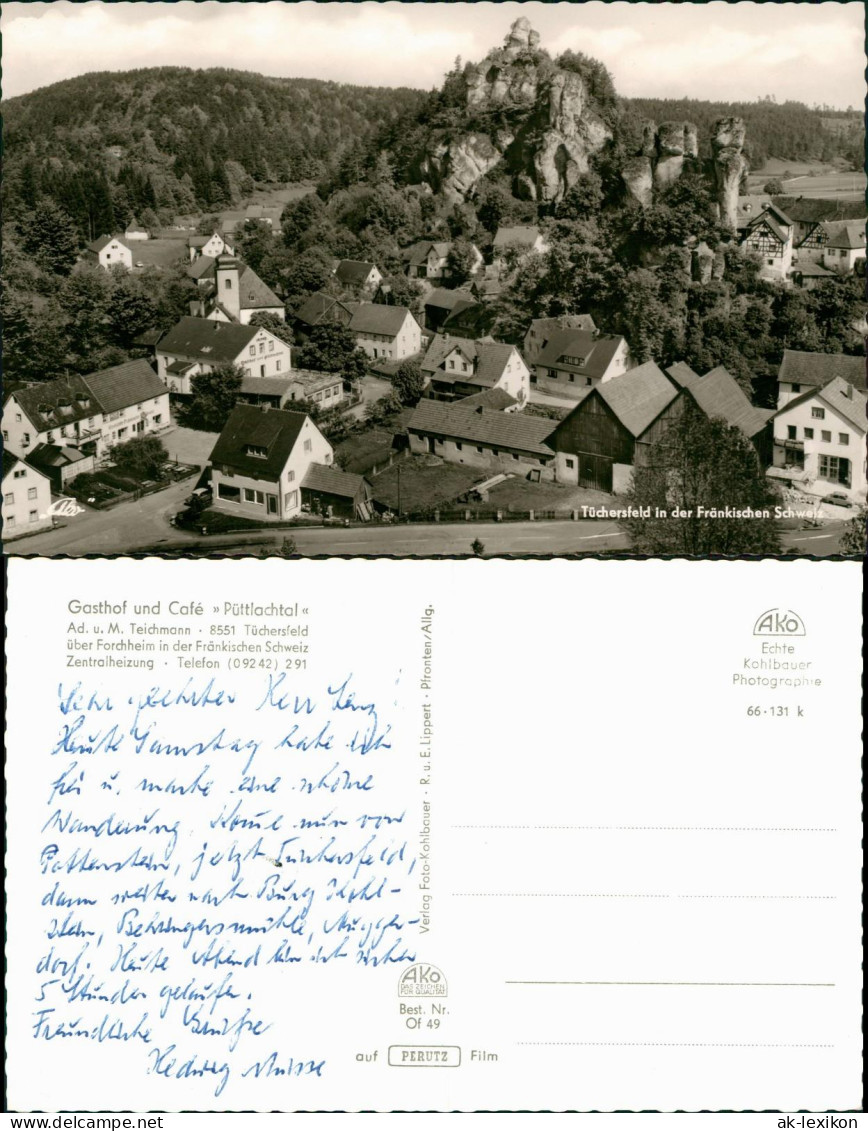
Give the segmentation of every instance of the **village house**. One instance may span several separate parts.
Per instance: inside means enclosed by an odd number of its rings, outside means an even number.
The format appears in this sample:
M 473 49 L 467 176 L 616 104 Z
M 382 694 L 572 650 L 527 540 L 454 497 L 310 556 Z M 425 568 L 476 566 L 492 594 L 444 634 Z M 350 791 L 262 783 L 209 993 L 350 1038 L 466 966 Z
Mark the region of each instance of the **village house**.
M 189 259 L 191 263 L 202 256 L 214 259 L 221 255 L 235 256 L 234 247 L 229 244 L 223 234 L 216 231 L 209 236 L 202 236 L 198 235 L 192 236 L 187 240 L 187 247 Z
M 446 322 L 455 312 L 477 306 L 477 300 L 471 291 L 466 290 L 436 287 L 423 299 L 425 328 L 434 332 L 441 330 Z
M 232 364 L 242 369 L 247 379 L 287 377 L 291 369 L 290 346 L 265 328 L 187 316 L 181 319 L 161 340 L 156 350 L 159 377 L 173 394 L 187 395 L 191 394 L 191 379 L 201 372 L 209 372 L 222 365 Z
M 774 443 L 774 461 L 768 473 L 772 478 L 788 480 L 807 493 L 821 496 L 837 492 L 845 493 L 853 501 L 864 502 L 866 498 L 866 396 L 840 376 L 819 387 L 810 387 L 780 408 L 773 417 Z
M 93 263 L 108 271 L 114 267 L 121 266 L 130 271 L 133 265 L 133 251 L 121 237 L 105 235 L 87 245 L 84 256 L 85 261 Z
M 548 342 L 552 334 L 558 330 L 574 329 L 587 331 L 593 334 L 597 334 L 597 328 L 591 315 L 585 314 L 566 314 L 555 317 L 536 318 L 532 320 L 523 340 L 523 355 L 529 366 L 533 366 L 541 350 Z
M 293 328 L 298 338 L 303 340 L 309 336 L 311 330 L 318 325 L 335 323 L 348 326 L 352 318 L 352 311 L 348 305 L 323 291 L 317 291 L 312 294 L 297 308 L 292 316 Z
M 866 356 L 818 353 L 785 349 L 778 373 L 777 410 L 810 389 L 823 387 L 839 376 L 858 390 L 866 391 Z
M 548 442 L 556 451 L 556 478 L 561 483 L 619 494 L 628 489 L 632 481 L 633 466 L 645 464 L 650 447 L 659 437 L 675 413 L 681 410 L 679 389 L 652 361 L 586 390 L 578 404 L 553 430 Z
M 408 425 L 410 451 L 417 454 L 432 453 L 452 462 L 551 480 L 553 476 L 554 450 L 546 441 L 554 426 L 551 420 L 489 409 L 482 405 L 468 406 L 463 401 L 448 403 L 424 398 L 419 402 Z
M 549 246 L 538 227 L 526 225 L 499 227 L 494 239 L 492 249 L 492 256 L 495 262 L 508 258 L 510 253 L 514 255 L 517 260 L 521 260 L 534 253 L 542 254 L 549 250 Z
M 104 458 L 113 445 L 146 434 L 159 433 L 170 427 L 169 400 L 166 388 L 145 359 L 139 359 L 84 376 L 77 375 L 25 387 L 9 394 L 4 404 L 2 426 L 4 446 L 23 459 L 42 444 L 76 448 L 97 460 Z
M 864 200 L 848 201 L 779 196 L 774 198 L 773 203 L 785 212 L 794 224 L 794 263 L 798 263 L 801 270 L 809 262 L 820 263 L 827 235 L 827 225 L 847 221 L 860 221 L 863 226 L 868 215 Z
M 53 490 L 58 493 L 63 493 L 70 481 L 80 474 L 93 472 L 98 464 L 93 454 L 87 454 L 79 448 L 66 444 L 38 444 L 26 457 L 26 462 L 49 479 Z
M 286 378 L 272 377 L 244 377 L 238 403 L 261 405 L 265 404 L 278 409 L 291 407 L 294 402 L 305 402 L 314 404 L 324 410 L 338 406 L 344 399 L 342 378 L 340 374 L 294 369 Z
M 788 215 L 769 201 L 758 211 L 754 212 L 753 197 L 740 198 L 737 216 L 737 228 L 741 246 L 747 250 L 757 253 L 761 262 L 761 277 L 777 281 L 786 281 L 791 273 L 794 248 L 794 223 Z
M 51 484 L 47 476 L 4 449 L 2 453 L 2 539 L 7 542 L 24 535 L 51 528 L 53 524 L 51 512 Z
M 347 482 L 346 474 L 333 467 L 333 448 L 306 413 L 240 405 L 232 410 L 209 458 L 214 508 L 225 513 L 268 521 L 285 520 L 301 514 L 303 502 L 310 502 L 325 495 L 347 500 L 347 490 L 351 491 L 350 506 L 355 513 L 357 496 L 366 504 L 368 495 L 360 477 L 350 476 L 352 484 Z M 307 501 L 302 498 L 302 490 L 308 493 Z
M 775 410 L 759 408 L 753 405 L 736 380 L 723 366 L 717 366 L 702 377 L 697 377 L 683 386 L 694 404 L 709 418 L 722 418 L 731 426 L 737 427 L 755 448 L 761 466 L 766 467 L 772 460 L 772 436 L 770 422 Z
M 366 292 L 372 296 L 377 290 L 384 277 L 376 265 L 368 262 L 351 260 L 341 260 L 335 266 L 334 275 L 339 284 L 353 292 Z
M 270 289 L 248 265 L 237 259 L 227 255 L 219 255 L 216 260 L 204 260 L 208 265 L 203 272 L 197 272 L 200 298 L 191 303 L 191 309 L 197 317 L 248 324 L 255 313 L 272 313 L 281 320 L 285 320 L 285 306 L 278 296 Z
M 355 334 L 357 346 L 373 359 L 403 360 L 421 352 L 421 328 L 411 312 L 406 307 L 369 303 L 356 303 L 345 303 L 351 313 L 349 328 Z
M 448 276 L 448 259 L 453 247 L 453 241 L 419 241 L 403 252 L 406 274 L 411 278 L 423 278 L 433 281 L 439 281 Z M 476 245 L 470 244 L 473 262 L 470 274 L 474 274 L 483 264 L 483 257 Z
M 839 275 L 846 275 L 854 272 L 857 260 L 866 260 L 866 232 L 864 222 L 842 222 L 840 223 L 824 223 L 823 228 L 825 235 L 822 251 L 822 264 L 824 268 Z
M 150 237 L 148 230 L 139 224 L 134 217 L 128 224 L 124 233 L 124 238 L 127 242 L 132 241 L 147 241 Z
M 530 373 L 519 352 L 514 346 L 485 339 L 474 340 L 438 334 L 431 342 L 421 364 L 423 376 L 427 379 L 428 395 L 443 400 L 454 400 L 492 389 L 500 389 L 513 397 L 522 408 L 529 398 Z
M 606 382 L 627 371 L 629 364 L 628 345 L 624 337 L 597 334 L 590 330 L 567 328 L 552 331 L 538 352 L 531 377 L 531 385 L 542 391 L 568 397 L 580 397 L 585 389 Z

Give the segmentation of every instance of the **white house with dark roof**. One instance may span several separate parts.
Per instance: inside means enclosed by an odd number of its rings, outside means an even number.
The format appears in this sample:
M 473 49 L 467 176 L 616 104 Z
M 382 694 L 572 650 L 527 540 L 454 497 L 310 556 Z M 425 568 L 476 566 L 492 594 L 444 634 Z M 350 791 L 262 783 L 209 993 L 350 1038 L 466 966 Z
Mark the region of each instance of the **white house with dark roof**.
M 825 238 L 822 250 L 822 265 L 828 270 L 840 275 L 853 273 L 857 260 L 866 260 L 866 232 L 865 223 L 860 221 L 849 222 L 824 223 Z
M 209 236 L 191 236 L 187 241 L 188 256 L 191 263 L 202 256 L 214 259 L 223 254 L 234 256 L 234 246 L 228 242 L 222 233 L 216 231 Z
M 5 542 L 52 527 L 53 523 L 51 512 L 51 483 L 47 476 L 4 449 L 2 453 L 2 538 Z
M 274 521 L 292 518 L 302 512 L 302 488 L 310 470 L 315 464 L 329 471 L 333 464 L 333 448 L 306 413 L 239 405 L 232 410 L 209 457 L 214 508 L 229 514 Z
M 491 409 L 481 405 L 467 406 L 461 401 L 449 403 L 424 398 L 419 402 L 408 424 L 410 451 L 417 454 L 431 453 L 451 462 L 525 475 L 532 469 L 543 479 L 553 479 L 555 450 L 547 440 L 553 429 L 554 421 Z
M 447 274 L 448 259 L 455 241 L 434 241 L 426 240 L 417 242 L 403 252 L 406 273 L 411 278 L 422 278 L 434 281 L 442 280 Z M 470 273 L 474 274 L 483 264 L 483 257 L 476 245 L 470 244 L 473 264 Z
M 503 259 L 511 250 L 519 260 L 533 253 L 542 254 L 549 250 L 549 246 L 539 228 L 534 225 L 514 225 L 499 227 L 494 239 L 492 249 L 492 255 L 495 260 Z
M 247 379 L 287 378 L 291 370 L 291 352 L 288 344 L 263 327 L 185 316 L 160 341 L 155 350 L 159 377 L 172 393 L 190 395 L 192 378 L 202 371 L 208 372 L 222 365 L 233 364 L 241 368 Z
M 866 391 L 866 356 L 819 353 L 785 349 L 778 373 L 778 385 L 777 410 L 810 389 L 824 386 L 839 376 L 859 391 Z
M 382 281 L 383 276 L 376 264 L 364 261 L 342 260 L 336 264 L 334 273 L 337 280 L 342 286 L 355 290 L 362 290 L 374 294 Z
M 146 360 L 138 359 L 91 374 L 32 385 L 9 394 L 4 404 L 2 423 L 3 440 L 8 449 L 21 457 L 26 457 L 41 445 L 56 445 L 76 448 L 98 460 L 104 458 L 112 446 L 141 435 L 159 433 L 171 426 L 168 391 Z
M 356 338 L 357 345 L 372 359 L 402 360 L 421 352 L 421 328 L 412 313 L 405 307 L 371 303 L 344 303 L 351 313 L 349 327 Z
M 775 478 L 788 480 L 807 493 L 821 496 L 841 491 L 856 502 L 866 500 L 866 396 L 841 377 L 835 377 L 827 384 L 810 388 L 785 404 L 773 415 L 774 459 L 768 474 Z
M 134 217 L 128 224 L 124 233 L 124 237 L 126 241 L 147 241 L 150 237 L 148 230 L 143 227 Z
M 85 259 L 95 263 L 103 269 L 107 270 L 120 265 L 128 270 L 133 267 L 133 252 L 123 237 L 104 235 L 87 246 L 85 253 Z
M 430 394 L 440 399 L 460 399 L 486 390 L 499 389 L 508 394 L 522 407 L 528 402 L 530 388 L 530 371 L 515 346 L 486 339 L 475 340 L 438 334 L 432 339 L 421 365 L 422 373 L 426 377 Z
M 542 391 L 562 396 L 580 398 L 586 389 L 610 380 L 626 372 L 629 366 L 629 354 L 627 340 L 621 336 L 601 335 L 586 329 L 567 328 L 552 330 L 541 347 L 533 364 L 531 384 Z
M 564 314 L 559 316 L 536 318 L 532 320 L 523 340 L 523 355 L 529 366 L 533 366 L 540 352 L 545 346 L 555 331 L 569 329 L 585 330 L 594 334 L 598 331 L 591 314 Z

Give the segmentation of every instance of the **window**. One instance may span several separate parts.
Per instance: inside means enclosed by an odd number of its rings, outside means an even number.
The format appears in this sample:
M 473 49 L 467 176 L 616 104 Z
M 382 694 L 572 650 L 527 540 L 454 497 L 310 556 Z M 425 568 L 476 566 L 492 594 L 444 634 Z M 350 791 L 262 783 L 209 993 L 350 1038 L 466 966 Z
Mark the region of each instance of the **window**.
M 795 440 L 797 436 L 797 430 L 796 426 L 791 425 L 787 427 L 787 435 L 789 440 Z
M 515 460 L 519 460 L 520 458 L 519 454 L 513 452 L 512 457 Z
M 247 502 L 254 503 L 258 505 L 264 505 L 265 499 L 264 492 L 257 490 L 246 488 L 244 490 L 244 500 Z
M 13 478 L 17 479 L 26 477 L 26 469 L 16 469 L 13 474 Z
M 4 494 L 4 505 L 14 505 L 14 493 L 10 493 Z
M 571 373 L 568 376 L 569 383 L 570 382 L 574 382 L 575 380 L 575 375 Z
M 267 450 L 263 445 L 249 444 L 244 445 L 244 451 L 245 455 L 256 458 L 267 459 Z
M 256 352 L 255 344 L 249 347 L 249 350 L 250 356 L 255 356 Z
M 297 505 L 298 495 L 297 489 L 286 493 L 284 498 L 285 502 L 285 508 L 289 509 L 293 508 Z
M 277 358 L 276 363 L 276 372 L 280 372 L 281 370 L 281 360 Z
M 125 435 L 126 435 L 127 430 L 126 426 L 122 428 L 119 428 L 117 432 L 117 436 L 119 439 Z
M 263 341 L 258 342 L 259 348 L 259 353 L 262 354 L 265 352 L 265 342 Z
M 801 390 L 801 385 L 795 382 L 791 384 L 791 389 L 793 393 L 799 393 Z
M 586 385 L 590 387 L 593 383 L 593 379 L 591 377 L 587 377 L 586 380 Z
M 820 455 L 819 460 L 819 477 L 834 482 L 847 486 L 850 486 L 850 460 L 843 458 Z
M 304 453 L 310 453 L 312 449 L 312 442 L 309 438 L 304 441 Z
M 155 414 L 152 419 L 153 425 L 157 425 L 161 423 L 161 414 Z
M 549 378 L 553 380 L 557 380 L 557 371 L 553 369 L 549 369 L 548 374 Z
M 827 443 L 831 443 L 831 431 L 821 430 L 821 436 L 822 442 Z
M 273 352 L 274 348 L 274 342 L 273 340 L 269 340 L 268 345 L 269 352 Z
M 812 418 L 821 420 L 825 418 L 825 410 L 820 407 L 812 407 Z
M 768 259 L 767 261 L 767 265 L 772 266 L 774 265 L 774 260 L 772 259 Z
M 287 482 L 293 482 L 295 479 L 295 470 L 289 470 L 286 476 Z
M 38 510 L 29 510 L 28 521 L 32 523 L 37 521 L 38 517 Z
M 15 419 L 18 423 L 22 422 L 22 417 L 21 413 L 16 413 L 15 415 Z
M 232 281 L 229 277 L 224 280 L 224 289 L 232 289 Z
M 848 445 L 849 441 L 849 434 L 845 433 L 838 433 L 838 441 L 840 445 Z
M 28 488 L 27 497 L 28 500 L 37 500 L 37 487 L 32 487 Z
M 450 359 L 449 364 L 449 368 L 454 370 L 455 368 L 455 363 L 454 359 Z
M 812 440 L 814 439 L 814 429 L 806 427 L 804 429 L 804 438 Z
M 30 442 L 30 432 L 24 432 L 22 436 L 22 446 L 29 446 Z
M 50 443 L 54 443 L 55 439 L 55 435 L 52 431 L 47 434 L 47 442 Z
M 463 450 L 463 444 L 460 442 L 455 441 L 456 450 L 461 451 Z
M 14 526 L 16 522 L 16 519 L 14 515 L 10 515 L 4 518 L 4 524 L 8 527 Z
M 565 465 L 568 470 L 574 470 L 575 466 L 575 461 L 569 458 L 565 458 Z
M 235 502 L 240 502 L 241 495 L 240 488 L 226 484 L 222 482 L 218 484 L 218 498 L 228 501 Z
M 260 365 L 260 377 L 265 377 L 266 373 L 266 369 L 265 365 Z

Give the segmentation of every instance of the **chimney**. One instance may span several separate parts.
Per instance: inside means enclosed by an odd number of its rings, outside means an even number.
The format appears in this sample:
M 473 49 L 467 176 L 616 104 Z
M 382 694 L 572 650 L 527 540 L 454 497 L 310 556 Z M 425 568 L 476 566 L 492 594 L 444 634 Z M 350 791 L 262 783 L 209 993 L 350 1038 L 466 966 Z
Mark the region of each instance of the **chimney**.
M 482 405 L 479 405 L 475 410 L 477 414 L 482 415 L 484 410 Z

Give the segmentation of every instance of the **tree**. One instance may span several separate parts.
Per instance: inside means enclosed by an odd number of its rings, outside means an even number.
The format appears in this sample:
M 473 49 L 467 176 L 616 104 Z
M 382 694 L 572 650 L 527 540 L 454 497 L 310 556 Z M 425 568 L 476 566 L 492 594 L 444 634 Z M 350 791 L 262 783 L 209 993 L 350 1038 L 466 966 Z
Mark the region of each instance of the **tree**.
M 157 307 L 155 301 L 135 282 L 125 279 L 116 284 L 108 300 L 106 312 L 111 335 L 117 344 L 125 348 L 129 348 L 138 334 L 153 327 L 157 320 Z
M 250 317 L 249 325 L 263 327 L 279 339 L 289 345 L 293 345 L 295 340 L 291 327 L 276 314 L 266 311 L 259 311 Z
M 635 468 L 632 486 L 623 499 L 624 505 L 633 509 L 650 508 L 648 517 L 631 517 L 623 522 L 636 552 L 655 555 L 718 555 L 765 554 L 779 552 L 779 540 L 773 517 L 778 497 L 761 470 L 754 447 L 738 428 L 719 418 L 709 419 L 703 413 L 686 405 L 683 412 L 651 447 L 645 465 Z
M 866 555 L 866 523 L 868 523 L 868 507 L 862 505 L 857 512 L 848 522 L 845 526 L 841 542 L 841 550 L 843 554 L 862 556 Z
M 392 389 L 404 406 L 411 406 L 417 404 L 421 397 L 425 386 L 425 379 L 419 362 L 414 360 L 404 360 L 392 377 Z
M 763 187 L 763 192 L 770 195 L 783 195 L 784 191 L 782 181 L 777 178 L 771 178 Z
M 168 453 L 162 441 L 157 436 L 142 436 L 114 446 L 110 450 L 109 455 L 120 471 L 128 473 L 140 480 L 157 478 L 168 458 Z
M 76 261 L 80 243 L 75 223 L 66 211 L 49 199 L 42 201 L 32 213 L 20 222 L 21 247 L 30 254 L 42 269 L 57 275 L 68 275 Z
M 484 544 L 477 536 L 471 544 L 471 549 L 474 555 L 475 556 L 480 557 L 484 554 L 485 546 Z
M 231 363 L 226 363 L 211 370 L 201 372 L 191 379 L 191 398 L 183 411 L 184 423 L 203 430 L 218 431 L 222 429 L 229 414 L 237 402 L 245 374 L 243 369 Z
M 446 260 L 446 273 L 452 283 L 458 286 L 468 281 L 476 270 L 479 262 L 475 248 L 467 239 L 457 238 L 452 244 Z
M 360 380 L 367 371 L 367 359 L 363 351 L 357 348 L 355 336 L 348 327 L 337 323 L 324 323 L 313 328 L 307 342 L 298 349 L 295 360 L 298 368 L 336 373 L 340 372 L 346 380 L 351 382 Z

